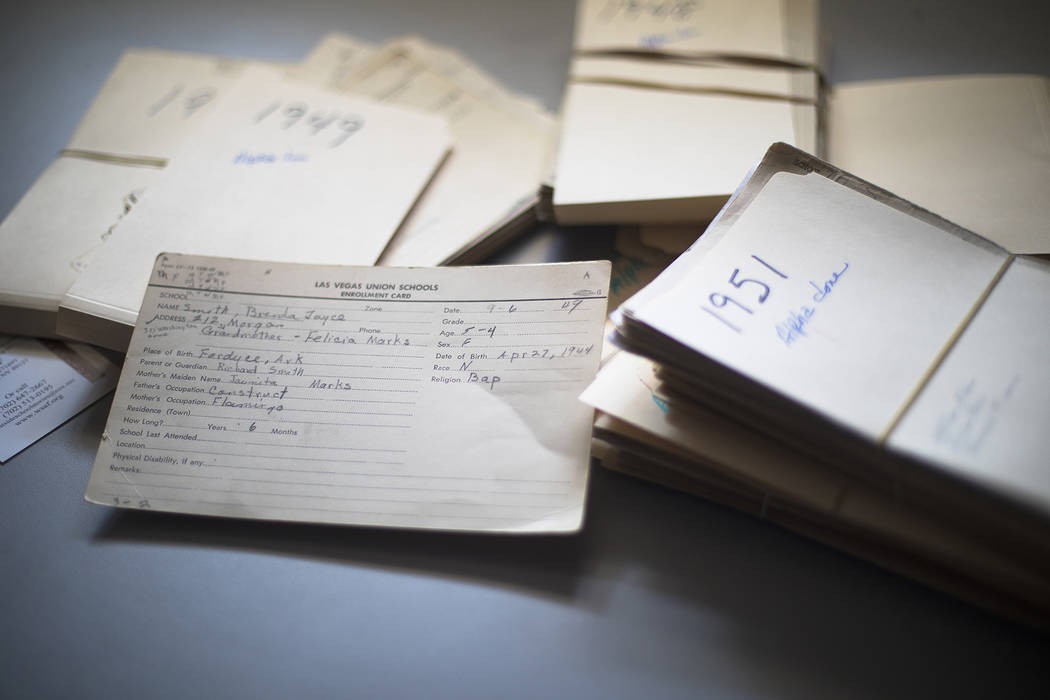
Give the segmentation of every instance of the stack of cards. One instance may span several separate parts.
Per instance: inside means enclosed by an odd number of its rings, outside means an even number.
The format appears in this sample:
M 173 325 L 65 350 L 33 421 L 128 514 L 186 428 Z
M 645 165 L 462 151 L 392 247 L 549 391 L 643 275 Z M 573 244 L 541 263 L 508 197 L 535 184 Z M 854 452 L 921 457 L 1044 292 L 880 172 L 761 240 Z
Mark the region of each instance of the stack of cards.
M 820 82 L 818 73 L 816 3 L 812 0 L 768 0 L 640 3 L 603 0 L 579 0 L 574 56 L 563 106 L 562 127 L 554 180 L 553 208 L 555 218 L 561 223 L 640 223 L 709 221 L 717 211 L 772 141 L 787 142 L 817 153 Z
M 535 101 L 514 95 L 458 53 L 414 39 L 399 39 L 377 48 L 341 35 L 330 35 L 300 65 L 286 66 L 165 51 L 129 50 L 118 63 L 62 153 L 0 226 L 5 254 L 0 262 L 0 331 L 32 336 L 73 338 L 119 350 L 125 350 L 153 259 L 165 250 L 277 260 L 353 264 L 426 265 L 478 260 L 532 224 L 554 121 Z
M 1050 410 L 1050 381 L 1043 365 L 1050 350 L 1050 267 L 1043 260 L 1016 255 L 917 206 L 782 143 L 774 147 L 697 244 L 624 305 L 616 318 L 622 345 L 629 351 L 612 359 L 583 398 L 603 412 L 596 434 L 618 449 L 605 456 L 616 467 L 741 506 L 995 608 L 1044 624 L 1050 619 L 1050 571 L 1045 564 L 1050 536 L 1050 481 L 1045 459 L 1050 443 L 1039 422 Z

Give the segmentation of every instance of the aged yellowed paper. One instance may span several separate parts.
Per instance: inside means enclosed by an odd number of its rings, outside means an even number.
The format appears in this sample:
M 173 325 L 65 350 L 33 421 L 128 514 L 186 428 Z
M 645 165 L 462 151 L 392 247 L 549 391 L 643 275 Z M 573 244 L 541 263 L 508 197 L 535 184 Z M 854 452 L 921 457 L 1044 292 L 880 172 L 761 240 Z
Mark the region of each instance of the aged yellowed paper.
M 295 265 L 164 254 L 156 262 L 87 492 L 87 500 L 113 506 L 239 517 L 400 527 L 503 532 L 563 532 L 580 528 L 587 475 L 592 411 L 576 398 L 597 371 L 610 274 L 608 262 L 465 268 L 392 268 Z

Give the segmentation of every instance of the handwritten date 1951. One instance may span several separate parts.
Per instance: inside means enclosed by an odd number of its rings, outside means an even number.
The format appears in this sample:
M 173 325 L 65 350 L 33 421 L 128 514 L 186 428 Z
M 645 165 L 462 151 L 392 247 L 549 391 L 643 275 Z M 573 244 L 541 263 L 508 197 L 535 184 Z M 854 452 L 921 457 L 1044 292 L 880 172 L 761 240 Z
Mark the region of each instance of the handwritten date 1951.
M 753 277 L 742 277 L 741 268 L 734 268 L 728 279 L 728 283 L 737 289 L 741 290 L 742 298 L 753 303 L 764 304 L 770 296 L 772 289 L 769 283 Z M 749 315 L 753 314 L 753 308 L 743 301 L 725 294 L 714 292 L 709 295 L 708 299 L 713 306 L 723 310 L 729 305 Z M 741 333 L 741 328 L 729 320 L 717 311 L 707 306 L 701 306 L 701 309 L 737 333 Z M 749 257 L 781 279 L 790 279 L 787 275 L 758 256 L 753 254 Z

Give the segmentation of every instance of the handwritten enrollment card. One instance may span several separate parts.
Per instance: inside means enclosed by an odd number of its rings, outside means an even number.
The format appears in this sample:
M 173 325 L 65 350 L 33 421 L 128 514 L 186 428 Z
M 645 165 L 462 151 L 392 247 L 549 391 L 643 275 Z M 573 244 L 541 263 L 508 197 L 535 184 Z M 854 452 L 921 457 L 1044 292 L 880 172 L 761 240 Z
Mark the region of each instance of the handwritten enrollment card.
M 581 526 L 593 411 L 576 399 L 597 372 L 609 277 L 608 262 L 465 268 L 389 268 L 298 265 L 163 254 L 157 258 L 86 494 L 88 501 L 120 507 L 236 517 L 396 527 L 501 532 L 568 532 Z

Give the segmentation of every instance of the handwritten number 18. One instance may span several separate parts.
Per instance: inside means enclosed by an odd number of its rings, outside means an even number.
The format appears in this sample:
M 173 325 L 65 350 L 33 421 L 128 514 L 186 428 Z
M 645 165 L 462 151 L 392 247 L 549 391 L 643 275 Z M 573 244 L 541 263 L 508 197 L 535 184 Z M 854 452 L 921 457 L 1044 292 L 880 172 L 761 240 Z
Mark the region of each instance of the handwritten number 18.
M 210 102 L 216 96 L 216 88 L 206 86 L 194 90 L 186 94 L 183 104 L 184 112 L 182 116 L 187 119 L 198 110 Z M 159 99 L 147 108 L 147 117 L 153 117 L 175 102 L 178 97 L 182 94 L 185 88 L 182 84 L 178 84 L 173 87 Z

